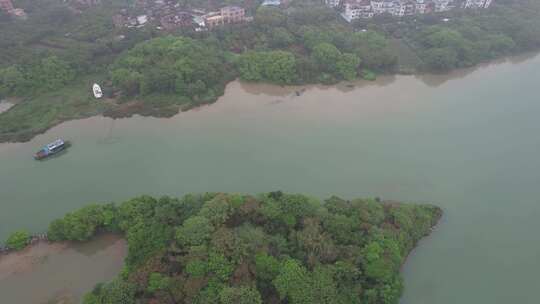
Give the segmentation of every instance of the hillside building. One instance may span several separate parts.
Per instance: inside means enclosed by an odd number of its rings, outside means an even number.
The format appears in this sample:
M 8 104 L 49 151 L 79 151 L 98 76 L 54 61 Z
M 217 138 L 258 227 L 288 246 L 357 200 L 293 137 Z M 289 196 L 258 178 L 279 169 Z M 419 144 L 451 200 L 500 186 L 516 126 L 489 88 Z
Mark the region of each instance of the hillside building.
M 491 4 L 492 0 L 466 0 L 464 6 L 466 8 L 488 8 Z
M 325 0 L 326 6 L 334 7 L 342 11 L 342 17 L 349 22 L 355 19 L 362 18 L 370 18 L 376 15 L 385 14 L 389 14 L 393 16 L 400 17 L 409 16 L 417 14 L 425 14 L 435 12 L 443 12 L 451 10 L 457 7 L 470 8 L 488 8 L 493 0 L 465 0 L 461 1 L 453 0 Z
M 0 9 L 5 12 L 8 13 L 14 10 L 14 7 L 11 1 L 12 0 L 0 0 Z
M 247 20 L 245 13 L 245 9 L 241 7 L 235 6 L 228 6 L 220 9 L 220 11 L 210 13 L 204 16 L 204 22 L 207 27 L 210 28 L 227 24 L 241 23 Z

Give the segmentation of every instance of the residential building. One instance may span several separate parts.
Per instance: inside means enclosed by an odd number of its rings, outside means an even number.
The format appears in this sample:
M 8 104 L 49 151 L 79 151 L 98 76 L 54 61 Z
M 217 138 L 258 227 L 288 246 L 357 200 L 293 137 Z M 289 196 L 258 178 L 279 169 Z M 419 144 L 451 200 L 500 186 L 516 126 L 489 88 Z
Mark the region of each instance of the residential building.
M 221 7 L 220 13 L 224 20 L 224 23 L 236 23 L 243 22 L 245 19 L 245 9 L 241 7 L 235 6 L 227 6 L 222 8 Z
M 492 1 L 493 0 L 466 0 L 464 6 L 466 8 L 488 8 L 490 5 Z
M 355 19 L 364 18 L 370 18 L 374 16 L 374 13 L 371 6 L 371 2 L 368 0 L 364 0 L 356 1 L 352 0 L 348 0 L 344 2 L 344 10 L 342 14 L 343 18 L 350 22 Z
M 140 26 L 144 26 L 148 21 L 148 16 L 146 15 L 140 15 L 136 17 L 137 25 Z
M 416 5 L 417 3 L 412 0 L 406 0 L 401 4 L 403 8 L 403 15 L 407 16 L 414 15 L 416 12 Z
M 426 11 L 427 4 L 425 0 L 416 0 L 415 9 L 415 13 L 419 14 L 423 14 L 427 12 Z
M 350 22 L 355 19 L 360 18 L 370 18 L 375 15 L 388 14 L 399 17 L 415 15 L 416 14 L 425 14 L 435 12 L 443 12 L 451 10 L 457 7 L 456 4 L 462 4 L 461 7 L 468 8 L 488 8 L 493 0 L 464 0 L 460 1 L 452 0 L 325 0 L 325 3 L 329 6 L 340 8 L 342 11 L 342 17 Z
M 406 3 L 404 2 L 398 1 L 394 1 L 393 4 L 393 8 L 390 12 L 391 14 L 395 16 L 402 17 L 405 15 L 406 9 Z
M 341 3 L 341 0 L 325 0 L 325 4 L 330 7 L 340 7 Z
M 11 1 L 12 0 L 0 0 L 0 9 L 6 12 L 10 12 L 15 9 L 14 8 L 14 7 Z
M 168 15 L 161 17 L 160 22 L 161 25 L 163 29 L 167 30 L 171 30 L 182 27 L 186 27 L 193 26 L 194 24 L 194 18 L 191 13 L 187 12 L 176 12 L 178 13 Z
M 449 10 L 449 4 L 450 0 L 433 0 L 434 7 L 434 11 L 437 12 L 443 12 Z
M 281 5 L 281 0 L 264 0 L 262 4 L 260 5 L 263 6 L 276 6 L 276 7 Z
M 26 19 L 27 18 L 27 14 L 26 13 L 23 9 L 19 8 L 12 9 L 9 13 L 14 16 L 22 19 Z
M 92 6 L 101 4 L 101 0 L 76 0 L 76 2 L 83 5 Z
M 205 25 L 209 28 L 213 28 L 213 27 L 227 24 L 240 23 L 248 20 L 245 15 L 245 9 L 240 7 L 234 6 L 229 6 L 221 8 L 219 12 L 213 12 L 203 16 Z

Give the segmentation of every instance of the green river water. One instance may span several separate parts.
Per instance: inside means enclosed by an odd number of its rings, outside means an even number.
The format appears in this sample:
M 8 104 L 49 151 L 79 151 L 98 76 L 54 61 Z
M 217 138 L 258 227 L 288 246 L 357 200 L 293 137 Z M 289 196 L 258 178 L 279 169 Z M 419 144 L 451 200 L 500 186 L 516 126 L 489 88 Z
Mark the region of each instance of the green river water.
M 0 144 L 0 241 L 13 229 L 27 228 L 33 231 L 44 231 L 49 221 L 88 203 L 118 201 L 142 194 L 163 195 L 180 195 L 190 192 L 217 191 L 256 193 L 277 190 L 310 194 L 323 198 L 334 194 L 347 198 L 377 196 L 387 199 L 434 203 L 444 208 L 445 216 L 433 234 L 421 242 L 404 267 L 405 285 L 403 304 L 476 304 L 539 303 L 540 271 L 540 136 L 540 56 L 529 56 L 443 76 L 406 76 L 384 77 L 374 83 L 359 82 L 354 86 L 308 87 L 300 97 L 295 94 L 296 89 L 232 82 L 217 103 L 180 114 L 170 119 L 136 117 L 117 120 L 98 117 L 64 123 L 28 143 Z M 40 146 L 58 137 L 71 140 L 74 144 L 64 156 L 42 162 L 32 161 L 32 155 Z M 79 273 L 84 276 L 84 266 Z

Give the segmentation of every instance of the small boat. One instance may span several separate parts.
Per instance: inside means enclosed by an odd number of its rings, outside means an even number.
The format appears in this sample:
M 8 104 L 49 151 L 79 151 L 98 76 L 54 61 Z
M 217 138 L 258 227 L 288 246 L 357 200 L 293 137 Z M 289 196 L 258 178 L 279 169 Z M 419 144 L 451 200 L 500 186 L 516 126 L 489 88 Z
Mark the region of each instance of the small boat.
M 53 142 L 48 144 L 45 146 L 34 155 L 34 159 L 38 160 L 42 160 L 57 154 L 62 151 L 69 147 L 69 142 L 65 141 L 61 139 L 58 139 Z
M 102 97 L 103 95 L 101 88 L 98 84 L 94 83 L 92 88 L 94 96 L 98 99 Z

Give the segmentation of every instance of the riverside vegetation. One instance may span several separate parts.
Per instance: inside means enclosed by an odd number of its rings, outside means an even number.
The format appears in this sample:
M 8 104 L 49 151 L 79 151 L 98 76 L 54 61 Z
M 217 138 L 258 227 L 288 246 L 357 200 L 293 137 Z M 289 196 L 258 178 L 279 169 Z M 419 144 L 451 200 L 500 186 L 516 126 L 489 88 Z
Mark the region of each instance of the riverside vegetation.
M 48 238 L 53 241 L 73 240 L 85 241 L 102 232 L 123 233 L 129 244 L 123 272 L 111 282 L 100 284 L 84 297 L 84 304 L 113 303 L 243 303 L 247 304 L 268 303 L 397 303 L 403 288 L 400 268 L 408 254 L 422 237 L 428 234 L 441 216 L 441 210 L 435 206 L 403 204 L 366 199 L 345 200 L 333 196 L 323 202 L 303 195 L 287 194 L 278 191 L 255 196 L 234 194 L 214 193 L 187 195 L 180 199 L 167 197 L 155 198 L 147 196 L 138 197 L 119 204 L 89 205 L 52 222 L 48 230 Z
M 499 0 L 487 11 L 456 10 L 442 14 L 415 16 L 399 19 L 384 15 L 348 24 L 333 10 L 323 6 L 316 1 L 293 0 L 288 9 L 249 6 L 255 21 L 247 24 L 233 25 L 206 32 L 198 32 L 188 28 L 172 32 L 159 31 L 151 27 L 136 29 L 114 29 L 111 16 L 127 4 L 121 1 L 103 0 L 101 5 L 83 11 L 81 15 L 76 15 L 59 0 L 34 1 L 20 0 L 16 3 L 30 14 L 27 21 L 13 20 L 0 12 L 0 32 L 3 38 L 0 42 L 0 98 L 16 98 L 18 104 L 0 116 L 0 141 L 24 141 L 65 120 L 100 114 L 116 116 L 133 114 L 172 116 L 180 110 L 215 101 L 223 92 L 226 83 L 237 77 L 247 81 L 268 82 L 282 85 L 316 83 L 328 84 L 359 78 L 374 79 L 378 73 L 444 72 L 455 68 L 466 67 L 506 55 L 539 49 L 540 45 L 540 2 L 532 0 Z M 90 87 L 93 82 L 102 83 L 109 102 L 96 102 L 91 96 Z M 197 5 L 192 1 L 183 5 Z

